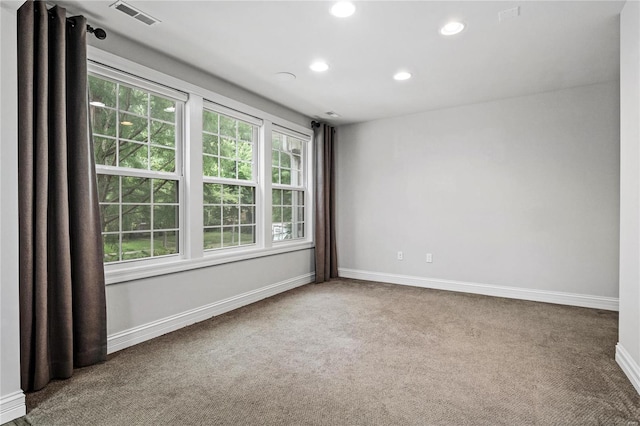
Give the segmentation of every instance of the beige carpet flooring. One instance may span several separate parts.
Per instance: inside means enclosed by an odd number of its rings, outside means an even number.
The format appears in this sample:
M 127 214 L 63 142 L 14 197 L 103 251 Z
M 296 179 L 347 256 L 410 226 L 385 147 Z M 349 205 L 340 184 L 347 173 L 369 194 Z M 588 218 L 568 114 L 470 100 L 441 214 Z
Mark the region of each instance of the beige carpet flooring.
M 71 380 L 51 383 L 45 390 L 27 396 L 28 414 L 16 424 L 49 425 L 624 425 L 640 425 L 640 398 L 613 359 L 617 335 L 617 313 L 612 312 L 351 280 L 336 280 L 322 285 L 308 285 L 113 354 L 106 363 L 78 370 Z

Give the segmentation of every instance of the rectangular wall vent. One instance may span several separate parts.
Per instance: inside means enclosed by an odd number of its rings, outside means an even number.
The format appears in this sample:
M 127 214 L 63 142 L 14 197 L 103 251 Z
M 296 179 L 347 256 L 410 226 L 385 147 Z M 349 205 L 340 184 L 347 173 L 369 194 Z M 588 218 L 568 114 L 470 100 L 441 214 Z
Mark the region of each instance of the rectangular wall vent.
M 110 5 L 110 6 L 148 25 L 161 22 L 157 19 L 142 11 L 128 4 L 121 0 L 119 0 Z

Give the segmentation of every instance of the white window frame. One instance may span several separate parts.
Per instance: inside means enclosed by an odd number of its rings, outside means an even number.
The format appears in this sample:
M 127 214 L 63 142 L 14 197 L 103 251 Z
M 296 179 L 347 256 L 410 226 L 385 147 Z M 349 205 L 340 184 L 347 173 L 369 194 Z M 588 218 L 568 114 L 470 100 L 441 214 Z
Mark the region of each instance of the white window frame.
M 203 107 L 203 111 L 208 111 L 216 113 L 241 121 L 245 122 L 254 126 L 252 161 L 252 180 L 246 180 L 218 177 L 202 176 L 203 183 L 253 187 L 255 192 L 254 203 L 256 207 L 254 216 L 255 226 L 255 242 L 252 244 L 206 249 L 203 248 L 205 256 L 215 256 L 224 251 L 234 252 L 236 253 L 254 249 L 262 246 L 263 244 L 261 228 L 263 224 L 260 218 L 263 216 L 262 209 L 258 207 L 263 205 L 262 199 L 259 188 L 260 173 L 261 169 L 259 159 L 259 145 L 261 144 L 260 131 L 264 123 L 263 120 L 204 99 Z
M 277 254 L 309 249 L 314 247 L 313 234 L 313 157 L 314 149 L 311 129 L 203 88 L 93 47 L 88 47 L 89 71 L 99 75 L 98 69 L 105 73 L 114 73 L 110 78 L 162 95 L 167 91 L 180 93 L 188 98 L 183 113 L 183 123 L 181 159 L 180 206 L 180 256 L 144 259 L 136 262 L 122 262 L 105 265 L 106 284 L 122 282 Z M 249 118 L 261 121 L 254 151 L 256 174 L 256 245 L 232 247 L 204 252 L 203 245 L 203 211 L 202 134 L 202 116 L 205 105 L 210 106 L 215 105 L 215 110 L 227 115 L 239 114 L 241 119 Z M 297 137 L 310 141 L 306 144 L 305 193 L 305 214 L 306 230 L 304 239 L 288 240 L 274 244 L 271 239 L 271 137 L 273 129 L 291 132 Z M 140 81 L 150 86 L 141 86 Z
M 272 189 L 279 189 L 291 191 L 302 191 L 304 195 L 304 216 L 303 220 L 304 226 L 304 237 L 291 239 L 280 240 L 272 241 L 274 245 L 283 245 L 294 241 L 305 240 L 309 238 L 310 231 L 309 224 L 313 215 L 311 208 L 311 201 L 308 196 L 308 192 L 310 179 L 308 171 L 310 167 L 308 159 L 310 155 L 309 149 L 311 144 L 311 136 L 299 133 L 278 125 L 273 125 L 272 134 L 277 133 L 298 139 L 303 142 L 301 155 L 302 159 L 302 183 L 296 185 L 290 184 L 272 184 Z M 271 167 L 269 167 L 269 176 L 271 179 Z M 273 225 L 273 220 L 270 224 Z M 293 212 L 291 214 L 297 214 Z
M 176 101 L 175 121 L 175 169 L 173 173 L 153 170 L 95 164 L 97 174 L 109 175 L 123 177 L 137 177 L 150 179 L 173 180 L 178 182 L 178 241 L 178 253 L 174 254 L 127 260 L 122 260 L 104 265 L 106 274 L 113 270 L 120 270 L 130 263 L 134 268 L 143 265 L 158 265 L 174 259 L 182 258 L 182 254 L 184 243 L 184 221 L 183 217 L 184 197 L 183 193 L 184 179 L 183 149 L 184 137 L 182 130 L 184 126 L 184 105 L 188 99 L 187 94 L 128 74 L 101 64 L 88 62 L 88 74 L 129 87 L 137 88 L 146 92 Z M 154 229 L 149 229 L 152 241 Z M 116 105 L 116 114 L 121 113 Z M 119 143 L 120 138 L 116 136 L 116 143 Z M 119 234 L 123 233 L 121 225 Z M 116 93 L 117 100 L 120 94 Z M 150 213 L 153 217 L 153 208 Z

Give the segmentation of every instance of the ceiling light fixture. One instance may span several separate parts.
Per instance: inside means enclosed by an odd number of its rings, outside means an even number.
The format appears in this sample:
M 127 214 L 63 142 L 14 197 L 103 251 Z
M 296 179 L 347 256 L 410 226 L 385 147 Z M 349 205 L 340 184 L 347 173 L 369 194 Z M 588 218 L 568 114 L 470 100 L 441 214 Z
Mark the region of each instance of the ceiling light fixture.
M 295 80 L 296 78 L 295 74 L 288 72 L 279 72 L 274 75 L 274 76 L 277 81 L 282 82 L 289 82 Z
M 316 72 L 323 72 L 329 69 L 329 67 L 327 63 L 323 61 L 315 61 L 310 65 L 310 69 Z
M 464 30 L 465 26 L 465 24 L 461 22 L 453 21 L 452 21 L 443 26 L 440 30 L 440 33 L 447 36 L 454 35 L 459 33 Z
M 91 100 L 90 105 L 100 107 L 105 107 L 105 104 L 101 102 L 97 101 L 92 101 Z
M 121 121 L 120 124 L 124 126 L 132 126 L 133 124 L 132 122 L 128 121 Z
M 329 111 L 325 113 L 326 115 L 331 117 L 334 118 L 339 118 L 340 116 L 340 115 L 332 111 Z
M 401 72 L 397 72 L 393 77 L 395 80 L 400 81 L 407 80 L 411 78 L 412 76 L 412 74 L 408 72 L 404 71 L 399 71 Z
M 339 1 L 332 6 L 331 10 L 331 14 L 337 17 L 344 18 L 353 15 L 356 9 L 355 5 L 351 2 L 347 1 Z

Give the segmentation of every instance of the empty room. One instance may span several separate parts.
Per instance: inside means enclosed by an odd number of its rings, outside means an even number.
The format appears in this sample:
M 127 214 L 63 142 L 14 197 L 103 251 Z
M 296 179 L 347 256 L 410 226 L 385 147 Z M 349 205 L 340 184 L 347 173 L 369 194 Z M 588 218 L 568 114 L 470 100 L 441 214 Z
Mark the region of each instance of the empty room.
M 0 1 L 0 320 L 0 425 L 640 425 L 640 1 L 198 1 L 110 0 Z

